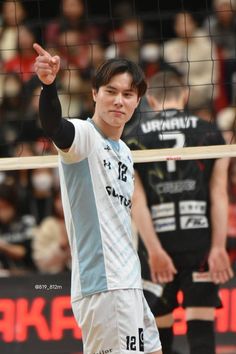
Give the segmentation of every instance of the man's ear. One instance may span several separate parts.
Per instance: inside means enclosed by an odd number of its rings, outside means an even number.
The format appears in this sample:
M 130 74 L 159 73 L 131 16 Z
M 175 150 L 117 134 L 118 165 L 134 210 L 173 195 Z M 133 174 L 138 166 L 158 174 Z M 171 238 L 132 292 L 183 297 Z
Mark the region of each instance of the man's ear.
M 146 95 L 146 96 L 148 103 L 153 110 L 156 110 L 158 105 L 157 101 L 153 95 L 147 94 Z
M 137 101 L 137 103 L 136 108 L 137 108 L 140 102 L 141 98 L 140 96 Z
M 97 94 L 97 90 L 96 89 L 92 89 L 92 94 L 94 102 L 96 102 Z
M 184 107 L 188 104 L 190 91 L 189 88 L 185 88 L 183 92 L 183 103 Z

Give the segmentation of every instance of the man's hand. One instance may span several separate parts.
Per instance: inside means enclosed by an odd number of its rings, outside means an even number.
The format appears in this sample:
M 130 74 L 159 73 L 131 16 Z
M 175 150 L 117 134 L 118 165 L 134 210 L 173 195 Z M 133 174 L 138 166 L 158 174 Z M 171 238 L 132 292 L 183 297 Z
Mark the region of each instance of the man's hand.
M 152 281 L 156 283 L 156 282 L 161 283 L 165 283 L 173 281 L 174 277 L 174 276 L 177 272 L 177 271 L 171 258 L 168 254 L 164 249 L 158 249 L 158 251 L 153 249 L 153 253 L 149 253 L 149 263 Z
M 33 47 L 38 55 L 35 61 L 34 68 L 37 75 L 41 82 L 42 82 L 47 85 L 49 85 L 53 83 L 60 68 L 60 60 L 59 56 L 52 56 L 38 44 L 34 42 Z
M 211 275 L 212 281 L 217 284 L 222 284 L 226 282 L 232 278 L 233 276 L 233 271 L 231 267 L 230 261 L 226 250 L 224 247 L 212 247 L 208 259 L 209 270 Z

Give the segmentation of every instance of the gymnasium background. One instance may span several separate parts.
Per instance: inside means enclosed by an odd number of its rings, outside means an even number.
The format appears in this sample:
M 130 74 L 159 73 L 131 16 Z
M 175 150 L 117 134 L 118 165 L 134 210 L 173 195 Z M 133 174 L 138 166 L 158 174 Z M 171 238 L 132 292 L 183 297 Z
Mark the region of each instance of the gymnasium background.
M 5 1 L 1 1 L 0 26 L 0 158 L 50 154 L 55 152 L 42 131 L 38 122 L 37 109 L 40 84 L 32 73 L 33 52 L 25 62 L 22 53 L 27 51 L 27 34 L 23 32 L 23 41 L 20 40 L 22 26 L 32 32 L 34 40 L 62 57 L 62 72 L 59 91 L 62 102 L 64 116 L 86 118 L 93 111 L 93 104 L 91 100 L 89 80 L 97 64 L 106 57 L 117 55 L 121 52 L 142 64 L 148 77 L 166 64 L 163 60 L 162 43 L 178 37 L 173 25 L 176 12 L 188 11 L 194 18 L 198 27 L 207 29 L 211 16 L 216 16 L 213 1 L 201 0 L 144 0 L 117 1 L 113 0 L 84 0 L 82 13 L 77 27 L 64 20 L 61 0 L 23 0 L 24 18 L 20 23 L 15 13 L 15 20 L 7 27 L 6 15 L 3 11 Z M 70 270 L 67 264 L 54 271 L 40 267 L 36 261 L 36 266 L 25 272 L 19 272 L 0 265 L 0 354 L 77 354 L 82 353 L 81 333 L 74 320 L 70 305 Z M 210 59 L 214 67 L 218 67 L 219 78 L 215 81 L 212 68 L 212 76 L 206 84 L 214 88 L 211 98 L 211 104 L 204 102 L 200 105 L 193 103 L 193 111 L 201 112 L 205 119 L 214 120 L 223 118 L 225 129 L 234 133 L 235 125 L 235 96 L 236 18 L 234 1 L 227 0 L 231 5 L 229 10 L 233 15 L 232 23 L 223 33 L 226 42 L 231 38 L 231 53 L 217 44 L 212 50 Z M 236 354 L 236 278 L 224 285 L 220 291 L 223 308 L 216 311 L 217 354 Z M 235 210 L 236 202 L 236 181 L 230 180 L 231 213 L 229 217 L 229 246 L 233 266 L 235 267 L 236 214 Z M 181 354 L 187 354 L 185 335 L 186 330 L 183 311 L 180 306 L 175 313 L 175 345 Z M 31 171 L 26 173 L 0 170 L 0 183 L 6 180 L 10 186 L 19 187 L 18 184 L 26 174 L 30 185 Z M 28 199 L 18 207 L 27 211 L 31 196 L 27 194 Z M 209 31 L 208 35 L 212 43 L 217 43 L 217 36 Z M 8 44 L 5 33 L 15 34 L 10 37 Z M 57 172 L 53 170 L 53 178 L 57 183 Z M 10 0 L 14 5 L 15 12 L 18 1 Z M 35 222 L 38 228 L 43 218 Z M 235 163 L 232 157 L 232 172 Z M 214 55 L 215 47 L 219 56 Z M 20 49 L 20 43 L 26 47 Z M 53 211 L 48 211 L 47 217 Z

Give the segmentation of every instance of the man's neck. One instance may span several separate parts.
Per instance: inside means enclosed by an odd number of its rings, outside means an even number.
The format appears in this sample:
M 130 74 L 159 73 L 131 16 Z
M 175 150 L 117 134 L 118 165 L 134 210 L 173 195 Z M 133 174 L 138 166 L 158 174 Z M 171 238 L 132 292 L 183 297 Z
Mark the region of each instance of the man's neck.
M 118 127 L 114 127 L 108 124 L 102 120 L 98 118 L 95 115 L 92 117 L 92 121 L 94 125 L 95 125 L 97 129 L 104 137 L 112 140 L 117 141 L 119 140 L 122 134 L 124 127 L 125 126 Z

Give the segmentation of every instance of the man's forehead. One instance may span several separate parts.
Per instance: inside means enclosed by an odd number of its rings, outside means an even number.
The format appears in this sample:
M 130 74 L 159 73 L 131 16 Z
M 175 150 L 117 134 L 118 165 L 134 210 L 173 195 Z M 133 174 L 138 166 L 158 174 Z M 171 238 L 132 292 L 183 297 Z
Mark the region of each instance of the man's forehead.
M 126 73 L 122 73 L 114 75 L 110 80 L 105 86 L 117 89 L 121 88 L 123 90 L 135 92 L 137 91 L 137 89 L 135 85 L 133 85 L 133 79 L 130 73 L 124 72 Z

